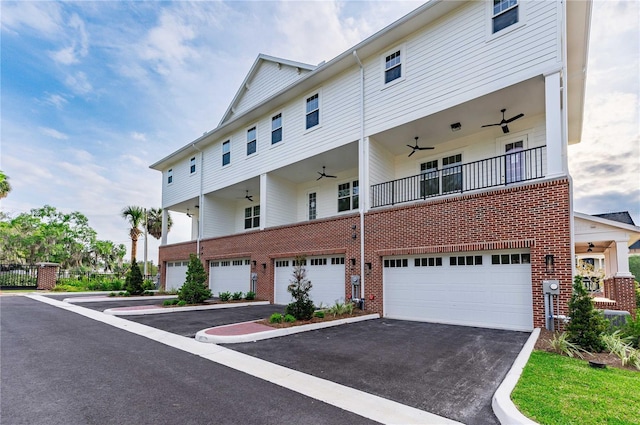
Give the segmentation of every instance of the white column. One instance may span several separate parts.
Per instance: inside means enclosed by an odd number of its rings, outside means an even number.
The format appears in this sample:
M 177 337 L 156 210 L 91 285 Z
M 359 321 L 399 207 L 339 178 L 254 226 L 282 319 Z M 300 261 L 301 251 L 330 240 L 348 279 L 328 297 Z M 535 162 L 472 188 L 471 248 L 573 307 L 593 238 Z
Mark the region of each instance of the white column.
M 168 224 L 168 210 L 165 208 L 163 208 L 162 213 L 162 229 L 161 242 L 161 246 L 163 246 L 167 244 Z
M 545 75 L 545 104 L 546 126 L 547 166 L 547 177 L 552 177 L 567 175 L 567 161 L 564 153 L 566 150 L 564 146 L 566 142 L 563 137 L 561 101 L 561 73 L 558 71 L 551 74 Z
M 627 239 L 622 241 L 615 241 L 616 251 L 617 267 L 617 271 L 615 274 L 616 277 L 632 277 L 632 274 L 630 273 L 628 260 L 629 254 L 628 243 Z
M 260 225 L 259 229 L 264 230 L 267 223 L 267 212 L 268 210 L 267 205 L 268 201 L 267 190 L 267 174 L 265 173 L 260 175 Z

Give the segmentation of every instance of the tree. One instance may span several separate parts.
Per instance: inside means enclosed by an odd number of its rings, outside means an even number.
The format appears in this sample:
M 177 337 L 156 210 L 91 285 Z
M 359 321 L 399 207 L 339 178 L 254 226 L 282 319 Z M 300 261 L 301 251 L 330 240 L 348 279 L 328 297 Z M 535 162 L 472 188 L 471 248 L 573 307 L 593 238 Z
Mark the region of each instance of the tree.
M 640 281 L 640 255 L 631 255 L 628 257 L 629 265 L 629 269 L 631 273 L 634 277 L 635 281 Z
M 125 283 L 125 290 L 134 295 L 138 295 L 144 293 L 143 284 L 143 279 L 142 274 L 134 258 L 131 264 L 131 266 L 126 278 Z
M 309 294 L 313 284 L 306 278 L 306 270 L 304 266 L 306 263 L 306 256 L 299 256 L 295 258 L 294 267 L 290 284 L 287 289 L 291 294 L 294 301 L 286 306 L 286 314 L 290 314 L 299 320 L 308 320 L 312 318 L 314 311 L 314 306 Z
M 162 235 L 162 208 L 151 208 L 147 210 L 146 227 L 148 233 L 157 239 L 160 239 Z M 169 232 L 172 226 L 173 222 L 170 214 L 167 214 L 167 232 Z
M 138 206 L 127 206 L 122 210 L 121 214 L 124 219 L 127 220 L 130 226 L 129 233 L 131 240 L 131 264 L 135 261 L 137 254 L 137 242 L 139 237 L 142 232 L 139 227 L 144 223 L 144 219 L 145 215 L 144 209 Z
M 91 263 L 91 248 L 94 244 L 96 237 L 96 232 L 89 226 L 87 217 L 78 212 L 66 213 L 59 212 L 52 206 L 46 205 L 41 208 L 32 209 L 29 213 L 23 213 L 13 218 L 0 222 L 0 259 L 4 261 L 34 263 L 42 261 L 60 263 L 63 268 L 78 267 Z
M 198 304 L 203 302 L 212 296 L 210 289 L 205 284 L 207 277 L 205 270 L 199 258 L 194 254 L 190 254 L 190 260 L 187 269 L 186 278 L 185 282 L 178 291 L 178 299 L 184 301 L 188 304 Z
M 1 169 L 0 172 L 0 199 L 5 198 L 9 193 L 12 189 L 10 184 L 9 182 L 9 178 Z
M 569 302 L 569 311 L 570 321 L 567 327 L 567 331 L 570 341 L 574 342 L 584 349 L 593 352 L 600 352 L 605 348 L 602 336 L 606 329 L 606 322 L 601 312 L 595 308 L 593 301 L 591 297 L 585 288 L 582 280 L 582 276 L 577 275 L 574 279 L 572 296 Z

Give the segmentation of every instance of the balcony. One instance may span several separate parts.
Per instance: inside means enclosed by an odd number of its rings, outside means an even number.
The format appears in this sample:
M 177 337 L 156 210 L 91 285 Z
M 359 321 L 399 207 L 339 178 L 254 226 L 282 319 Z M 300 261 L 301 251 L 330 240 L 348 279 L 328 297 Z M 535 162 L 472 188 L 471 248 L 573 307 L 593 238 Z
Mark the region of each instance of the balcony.
M 546 145 L 464 164 L 456 164 L 440 169 L 428 169 L 418 175 L 403 178 L 371 186 L 371 207 L 373 208 L 420 200 L 445 195 L 507 185 L 532 180 L 544 178 L 546 166 Z

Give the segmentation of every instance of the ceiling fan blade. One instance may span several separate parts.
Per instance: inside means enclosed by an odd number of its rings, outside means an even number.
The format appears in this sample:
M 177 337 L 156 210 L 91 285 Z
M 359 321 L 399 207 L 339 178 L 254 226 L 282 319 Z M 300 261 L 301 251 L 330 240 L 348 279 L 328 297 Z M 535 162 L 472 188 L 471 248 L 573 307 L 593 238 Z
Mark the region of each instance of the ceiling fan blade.
M 410 157 L 414 154 L 416 150 L 415 149 L 407 156 Z
M 323 177 L 332 178 L 337 178 L 337 176 L 331 175 L 326 175 Z
M 505 121 L 506 123 L 510 123 L 524 116 L 524 114 L 522 113 L 519 114 Z
M 415 149 L 415 146 L 409 145 L 407 144 L 406 146 L 412 149 Z
M 492 124 L 482 125 L 481 127 L 499 126 L 502 124 L 500 123 L 494 123 L 496 124 Z
M 435 149 L 434 147 L 417 147 L 418 150 L 430 150 Z
M 317 181 L 323 178 L 325 176 L 321 174 L 316 180 Z
M 505 124 L 506 125 L 502 126 L 502 130 L 504 134 L 505 134 L 509 133 L 509 129 L 507 125 Z

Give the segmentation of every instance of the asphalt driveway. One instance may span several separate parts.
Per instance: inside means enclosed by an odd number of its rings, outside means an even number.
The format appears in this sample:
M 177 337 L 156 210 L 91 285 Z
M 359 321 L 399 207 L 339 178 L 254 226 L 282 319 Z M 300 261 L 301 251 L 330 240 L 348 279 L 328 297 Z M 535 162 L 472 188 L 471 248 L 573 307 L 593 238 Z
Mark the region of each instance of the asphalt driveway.
M 385 319 L 378 319 L 250 343 L 226 345 L 232 349 L 306 373 L 329 380 L 468 424 L 499 424 L 491 409 L 491 398 L 508 371 L 530 334 L 526 332 L 506 331 Z

